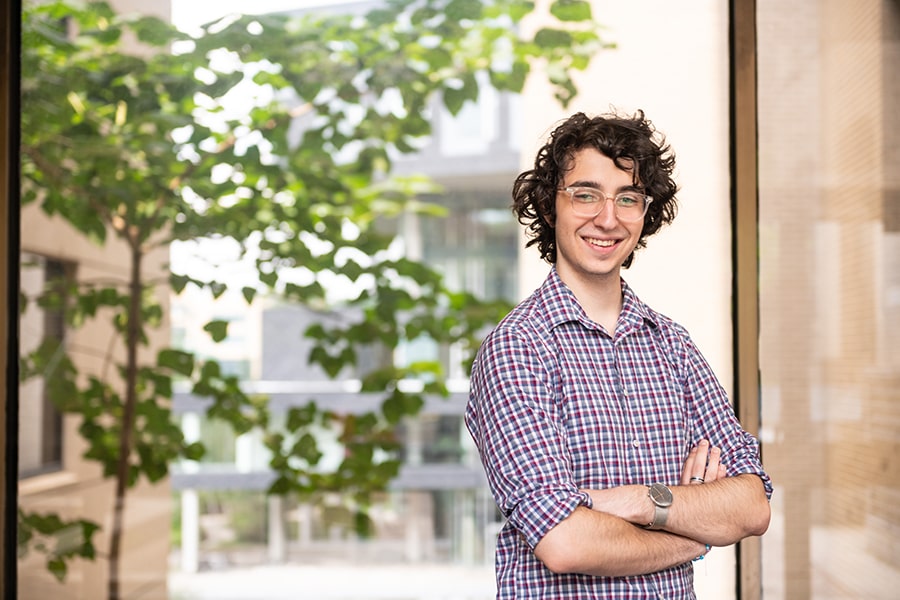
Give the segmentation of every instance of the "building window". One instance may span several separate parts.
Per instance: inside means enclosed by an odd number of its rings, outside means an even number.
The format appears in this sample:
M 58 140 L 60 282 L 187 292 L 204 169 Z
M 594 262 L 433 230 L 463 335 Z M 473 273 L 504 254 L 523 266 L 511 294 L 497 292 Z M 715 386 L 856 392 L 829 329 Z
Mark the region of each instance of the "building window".
M 19 468 L 20 479 L 62 469 L 62 416 L 50 400 L 47 391 L 46 380 L 54 375 L 50 371 L 25 379 L 20 386 L 20 404 L 19 425 L 20 429 Z M 61 291 L 70 271 L 66 263 L 29 253 L 22 253 L 20 269 L 21 289 L 24 308 L 20 317 L 20 355 L 26 357 L 37 349 L 46 341 L 54 341 L 61 345 L 65 332 L 63 309 L 55 304 L 45 305 L 36 301 L 47 291 L 54 290 Z
M 407 221 L 403 234 L 411 254 L 441 273 L 448 287 L 455 290 L 464 290 L 486 300 L 505 300 L 512 303 L 517 294 L 518 272 L 518 225 L 510 209 L 508 196 L 501 192 L 456 190 L 427 200 L 446 208 L 447 214 L 439 218 L 414 218 Z M 431 339 L 422 338 L 402 343 L 395 353 L 396 362 L 403 365 L 422 360 L 438 360 L 445 366 L 450 379 L 466 379 L 460 348 L 456 346 L 440 347 Z
M 499 110 L 500 94 L 488 83 L 486 74 L 482 73 L 478 76 L 480 88 L 478 102 L 465 104 L 457 115 L 452 115 L 446 111 L 439 111 L 439 126 L 441 134 L 439 140 L 442 155 L 446 157 L 471 155 L 484 156 L 496 140 L 498 133 L 497 118 Z
M 408 421 L 399 425 L 397 429 L 398 439 L 401 443 L 400 459 L 406 462 L 411 462 L 417 464 L 457 464 L 461 462 L 464 451 L 463 444 L 463 418 L 459 415 L 443 415 L 425 414 L 412 421 Z
M 518 225 L 509 206 L 510 200 L 506 192 L 491 193 L 458 191 L 430 200 L 447 208 L 447 217 L 436 219 L 423 219 L 421 237 L 425 242 L 422 249 L 423 260 L 443 273 L 449 286 L 455 289 L 464 289 L 486 299 L 514 300 L 517 295 Z

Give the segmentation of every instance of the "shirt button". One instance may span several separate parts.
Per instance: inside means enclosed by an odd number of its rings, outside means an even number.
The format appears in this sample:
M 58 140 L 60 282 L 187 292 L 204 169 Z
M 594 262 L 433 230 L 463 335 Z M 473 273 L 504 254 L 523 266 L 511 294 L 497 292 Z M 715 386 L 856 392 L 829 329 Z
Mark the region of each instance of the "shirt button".
M 634 448 L 638 448 L 640 444 L 638 439 L 633 439 L 632 444 L 632 445 Z

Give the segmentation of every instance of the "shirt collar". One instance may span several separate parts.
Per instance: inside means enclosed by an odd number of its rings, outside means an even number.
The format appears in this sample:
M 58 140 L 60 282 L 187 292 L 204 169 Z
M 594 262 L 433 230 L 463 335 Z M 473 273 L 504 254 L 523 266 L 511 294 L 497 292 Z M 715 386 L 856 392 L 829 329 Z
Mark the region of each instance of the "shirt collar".
M 566 322 L 575 321 L 591 329 L 595 329 L 599 326 L 589 319 L 572 292 L 560 278 L 554 265 L 540 290 L 549 320 L 548 326 L 552 329 Z M 638 329 L 645 325 L 655 328 L 658 326 L 657 316 L 649 307 L 640 300 L 624 279 L 620 279 L 623 293 L 623 307 L 619 320 L 625 324 L 623 334 Z

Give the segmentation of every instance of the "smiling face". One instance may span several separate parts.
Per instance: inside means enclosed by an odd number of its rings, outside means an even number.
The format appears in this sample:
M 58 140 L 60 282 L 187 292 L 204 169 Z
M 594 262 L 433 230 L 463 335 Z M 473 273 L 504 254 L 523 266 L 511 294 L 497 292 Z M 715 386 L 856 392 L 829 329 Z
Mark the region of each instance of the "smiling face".
M 644 221 L 623 222 L 616 217 L 613 202 L 608 201 L 601 212 L 593 218 L 575 215 L 568 194 L 560 191 L 556 197 L 556 211 L 555 234 L 557 250 L 557 270 L 561 279 L 570 287 L 582 289 L 594 289 L 598 286 L 614 286 L 619 289 L 619 276 L 622 265 L 635 248 L 639 240 Z M 596 188 L 609 196 L 634 188 L 632 172 L 619 169 L 612 160 L 593 148 L 585 148 L 574 153 L 570 167 L 565 173 L 558 187 L 582 186 Z

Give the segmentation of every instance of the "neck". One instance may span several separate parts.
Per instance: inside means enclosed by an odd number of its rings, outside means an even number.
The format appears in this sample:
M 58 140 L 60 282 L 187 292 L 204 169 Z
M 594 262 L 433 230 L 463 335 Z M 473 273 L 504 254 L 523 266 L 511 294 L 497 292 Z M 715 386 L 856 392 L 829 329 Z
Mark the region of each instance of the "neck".
M 614 334 L 619 315 L 622 309 L 623 298 L 620 275 L 616 272 L 601 276 L 578 276 L 573 273 L 559 272 L 560 278 L 573 293 L 589 318 L 604 327 L 610 335 Z

